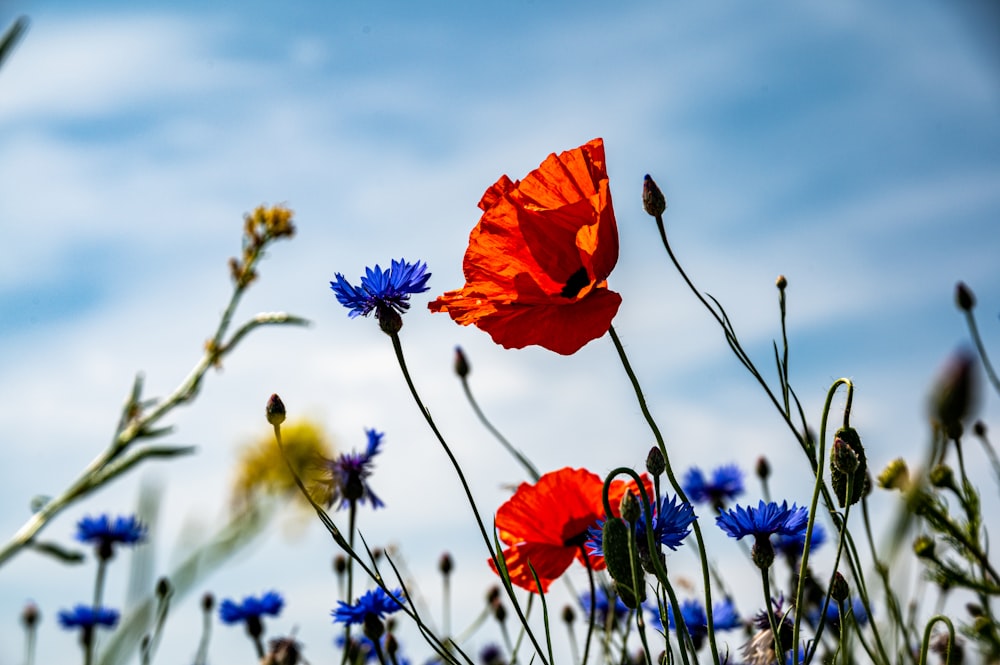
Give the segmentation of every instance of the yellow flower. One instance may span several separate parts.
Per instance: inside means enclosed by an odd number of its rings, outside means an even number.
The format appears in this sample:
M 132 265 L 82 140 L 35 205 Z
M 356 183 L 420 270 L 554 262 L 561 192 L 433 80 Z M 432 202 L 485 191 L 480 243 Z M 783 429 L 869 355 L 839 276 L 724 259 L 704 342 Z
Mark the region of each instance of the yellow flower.
M 294 497 L 305 506 L 309 506 L 297 487 L 274 437 L 272 428 L 268 427 L 266 431 L 254 442 L 243 447 L 239 453 L 233 490 L 233 503 L 238 507 L 245 506 L 255 500 L 267 496 L 278 498 Z M 324 504 L 327 498 L 327 492 L 319 481 L 322 471 L 318 463 L 321 459 L 333 457 L 333 450 L 326 434 L 318 424 L 304 420 L 284 424 L 281 429 L 283 447 L 291 464 L 317 503 Z

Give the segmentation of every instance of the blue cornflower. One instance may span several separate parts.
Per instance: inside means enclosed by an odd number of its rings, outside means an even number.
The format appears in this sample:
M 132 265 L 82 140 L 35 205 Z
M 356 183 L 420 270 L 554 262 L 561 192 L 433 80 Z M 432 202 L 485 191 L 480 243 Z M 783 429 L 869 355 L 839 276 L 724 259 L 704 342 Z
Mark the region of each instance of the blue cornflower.
M 732 500 L 744 492 L 743 472 L 734 464 L 719 467 L 713 470 L 711 480 L 708 480 L 700 469 L 693 466 L 685 475 L 682 486 L 690 501 L 697 503 L 707 503 L 721 511 L 727 500 Z
M 427 281 L 431 275 L 427 270 L 426 264 L 418 261 L 412 265 L 401 258 L 399 261 L 392 260 L 390 269 L 383 271 L 377 264 L 374 269 L 366 267 L 366 275 L 361 278 L 361 285 L 356 287 L 347 282 L 341 273 L 336 273 L 335 280 L 330 283 L 339 303 L 350 309 L 349 317 L 366 316 L 374 312 L 377 319 L 382 319 L 386 315 L 392 313 L 389 318 L 404 313 L 410 307 L 409 300 L 410 295 L 428 291 Z
M 594 598 L 594 623 L 598 626 L 608 626 L 609 612 L 614 612 L 611 621 L 612 625 L 617 625 L 628 614 L 629 609 L 623 602 L 619 596 L 615 595 L 614 607 L 612 608 L 607 589 L 603 586 L 597 586 Z M 585 612 L 589 613 L 591 605 L 591 595 L 589 591 L 581 594 L 578 601 Z
M 674 550 L 683 544 L 683 540 L 691 531 L 690 527 L 696 518 L 692 506 L 685 502 L 679 502 L 677 497 L 673 496 L 668 500 L 666 496 L 661 499 L 659 509 L 651 509 L 654 541 Z M 602 535 L 603 520 L 588 529 L 588 539 L 585 544 L 592 555 L 603 556 Z M 636 542 L 640 555 L 648 555 L 648 546 L 646 532 L 645 513 L 643 509 L 636 524 Z
M 761 500 L 757 508 L 749 507 L 745 509 L 738 505 L 734 509 L 720 513 L 716 518 L 716 522 L 729 536 L 739 540 L 748 535 L 752 535 L 758 539 L 776 534 L 791 537 L 800 537 L 804 540 L 804 534 L 808 519 L 808 508 L 798 507 L 794 504 L 789 508 L 785 500 L 780 506 L 774 502 L 765 503 Z
M 799 558 L 803 552 L 803 546 L 805 541 L 806 531 L 804 527 L 801 532 L 791 535 L 778 534 L 773 538 L 772 543 L 776 552 L 783 554 L 797 567 Z M 813 527 L 812 536 L 810 540 L 810 551 L 814 550 L 827 541 L 825 530 L 819 522 L 815 522 Z
M 81 628 L 85 630 L 92 630 L 95 626 L 114 627 L 117 623 L 120 616 L 118 611 L 103 607 L 94 608 L 88 605 L 78 604 L 71 610 L 61 610 L 58 615 L 59 624 L 65 628 Z
M 363 453 L 354 452 L 341 454 L 335 459 L 323 459 L 322 465 L 330 475 L 327 480 L 328 492 L 327 506 L 331 506 L 335 501 L 340 500 L 339 509 L 355 503 L 364 503 L 366 499 L 375 508 L 383 507 L 384 503 L 376 496 L 367 482 L 367 478 L 371 476 L 374 456 L 378 454 L 384 434 L 372 429 L 366 429 L 367 447 Z
M 246 622 L 249 630 L 252 623 L 258 623 L 263 615 L 277 616 L 283 607 L 284 601 L 281 595 L 275 591 L 269 591 L 259 598 L 252 596 L 245 597 L 241 603 L 237 603 L 230 599 L 224 599 L 219 608 L 220 619 L 227 624 Z
M 794 504 L 789 508 L 785 500 L 780 506 L 774 502 L 766 503 L 760 501 L 757 508 L 749 507 L 745 509 L 738 505 L 732 510 L 721 512 L 716 518 L 717 524 L 730 536 L 739 540 L 748 535 L 753 535 L 755 540 L 752 550 L 752 559 L 761 570 L 765 570 L 771 566 L 775 557 L 774 547 L 770 541 L 770 536 L 775 534 L 791 537 L 801 537 L 803 541 L 808 519 L 808 508 L 798 507 Z
M 135 515 L 119 516 L 112 521 L 106 513 L 97 517 L 86 516 L 78 522 L 76 540 L 95 545 L 97 556 L 104 561 L 113 557 L 115 544 L 134 545 L 141 543 L 145 540 L 147 531 L 145 526 L 138 519 Z
M 380 621 L 385 614 L 394 613 L 403 607 L 403 594 L 400 588 L 388 594 L 380 586 L 362 595 L 354 605 L 338 600 L 338 607 L 331 612 L 335 622 L 343 623 L 347 625 L 363 624 L 366 617 L 372 616 Z

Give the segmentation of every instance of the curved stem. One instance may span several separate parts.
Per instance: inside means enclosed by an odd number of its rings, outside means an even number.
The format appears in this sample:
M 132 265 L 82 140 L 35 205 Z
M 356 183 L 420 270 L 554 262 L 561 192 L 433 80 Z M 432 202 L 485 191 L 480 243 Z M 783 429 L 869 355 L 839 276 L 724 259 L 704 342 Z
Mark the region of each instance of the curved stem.
M 673 471 L 663 436 L 648 407 L 643 391 L 633 370 L 620 340 L 613 326 L 608 331 L 632 386 L 644 417 L 654 436 L 657 445 L 664 459 L 665 473 L 674 491 L 682 501 L 690 503 Z M 710 610 L 712 606 L 710 573 L 702 533 L 697 519 L 691 524 L 697 541 L 705 594 L 705 605 L 708 619 L 707 628 L 708 637 L 715 664 L 721 663 L 715 637 L 713 617 Z
M 944 615 L 936 615 L 929 620 L 925 628 L 921 647 L 919 665 L 925 665 L 927 661 L 927 657 L 929 649 L 929 645 L 932 629 L 935 623 L 940 622 L 945 624 L 949 635 L 949 639 L 943 662 L 948 663 L 952 663 L 952 651 L 954 647 L 956 638 L 954 626 L 950 618 Z
M 464 392 L 477 417 L 486 428 L 497 440 L 504 448 L 527 472 L 533 481 L 537 482 L 540 478 L 540 474 L 534 466 L 521 451 L 517 450 L 499 431 L 488 419 L 479 406 L 472 393 L 466 377 L 462 376 L 460 378 Z
M 419 410 L 447 456 L 461 483 L 468 502 L 471 508 L 482 538 L 495 565 L 500 570 L 500 563 L 480 514 L 469 485 L 457 460 L 438 428 L 429 411 L 424 405 L 414 384 L 407 367 L 398 333 L 392 333 L 390 336 L 396 357 L 405 381 Z M 548 665 L 544 651 L 531 630 L 516 598 L 510 586 L 506 584 L 504 586 L 521 623 L 528 635 L 536 651 L 538 657 L 542 665 Z

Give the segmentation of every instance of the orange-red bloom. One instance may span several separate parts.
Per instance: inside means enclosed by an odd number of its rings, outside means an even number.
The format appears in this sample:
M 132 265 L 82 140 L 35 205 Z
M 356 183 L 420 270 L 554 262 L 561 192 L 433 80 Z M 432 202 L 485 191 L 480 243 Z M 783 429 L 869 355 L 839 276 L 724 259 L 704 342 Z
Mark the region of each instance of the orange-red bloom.
M 593 569 L 603 569 L 605 565 L 602 557 L 587 554 L 584 547 L 588 529 L 606 516 L 602 499 L 603 479 L 588 470 L 567 468 L 541 475 L 535 484 L 522 483 L 511 498 L 497 510 L 495 521 L 500 540 L 509 546 L 503 552 L 512 583 L 531 591 L 537 591 L 531 571 L 532 566 L 544 593 L 551 582 L 561 576 L 575 559 L 585 564 L 588 556 Z M 609 500 L 615 515 L 619 515 L 619 504 L 627 488 L 636 491 L 635 482 L 615 480 L 609 489 Z M 652 487 L 648 477 L 642 476 L 648 496 L 652 496 Z
M 576 149 L 550 156 L 522 181 L 512 181 L 505 175 L 486 191 L 478 206 L 485 212 L 472 232 L 463 264 L 466 287 L 447 292 L 428 305 L 433 312 L 446 311 L 460 325 L 475 324 L 505 348 L 520 348 L 534 344 L 568 355 L 607 332 L 621 302 L 620 295 L 607 289 L 606 281 L 618 258 L 617 228 L 609 189 L 603 141 L 598 138 Z

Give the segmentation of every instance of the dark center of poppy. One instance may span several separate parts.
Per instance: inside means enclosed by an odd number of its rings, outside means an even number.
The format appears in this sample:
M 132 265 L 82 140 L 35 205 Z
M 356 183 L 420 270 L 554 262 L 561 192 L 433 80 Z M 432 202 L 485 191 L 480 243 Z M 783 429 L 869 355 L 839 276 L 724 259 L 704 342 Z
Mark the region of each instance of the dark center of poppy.
M 585 529 L 584 531 L 564 539 L 563 546 L 566 547 L 582 547 L 588 539 L 588 531 Z
M 559 294 L 567 298 L 575 298 L 580 291 L 591 282 L 585 268 L 581 267 L 569 277 Z

